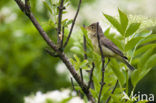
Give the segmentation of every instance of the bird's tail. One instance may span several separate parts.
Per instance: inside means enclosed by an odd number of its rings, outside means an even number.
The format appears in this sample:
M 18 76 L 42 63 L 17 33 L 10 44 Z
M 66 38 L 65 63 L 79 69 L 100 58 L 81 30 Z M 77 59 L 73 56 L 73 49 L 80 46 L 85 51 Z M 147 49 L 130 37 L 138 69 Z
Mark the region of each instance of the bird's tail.
M 123 59 L 123 62 L 126 64 L 129 69 L 133 71 L 134 70 L 136 69 L 126 61 L 128 60 Z

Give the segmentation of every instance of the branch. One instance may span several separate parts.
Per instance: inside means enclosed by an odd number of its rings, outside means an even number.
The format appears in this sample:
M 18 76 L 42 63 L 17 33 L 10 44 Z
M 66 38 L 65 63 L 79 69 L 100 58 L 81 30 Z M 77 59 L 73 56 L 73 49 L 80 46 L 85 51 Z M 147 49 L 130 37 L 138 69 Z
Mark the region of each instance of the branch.
M 90 76 L 88 84 L 88 89 L 89 89 L 93 80 L 92 77 L 93 77 L 93 73 L 95 66 L 94 62 L 93 64 L 92 62 L 92 68 L 90 72 Z
M 39 32 L 42 37 L 49 46 L 57 53 L 59 57 L 64 63 L 67 67 L 67 68 L 70 72 L 81 88 L 82 90 L 85 94 L 89 100 L 91 100 L 92 103 L 95 103 L 95 101 L 93 97 L 90 92 L 89 90 L 88 92 L 87 86 L 83 81 L 82 83 L 80 76 L 77 74 L 75 69 L 67 57 L 64 53 L 65 52 L 61 52 L 57 47 L 51 40 L 48 36 L 47 34 L 40 25 L 30 10 L 28 14 L 24 11 L 27 11 L 27 8 L 26 8 L 24 3 L 20 0 L 15 0 L 15 1 L 18 5 L 21 10 L 26 14 L 36 28 Z
M 84 35 L 83 37 L 84 41 L 83 44 L 83 48 L 86 53 L 86 39 Z M 80 68 L 80 75 L 83 82 L 83 75 L 82 68 Z M 84 59 L 87 59 L 87 56 L 85 52 L 84 55 Z
M 79 0 L 79 2 L 78 6 L 77 11 L 74 18 L 71 26 L 70 31 L 68 35 L 67 39 L 63 47 L 65 48 L 66 46 L 67 45 L 72 33 L 76 20 L 80 9 L 81 3 L 82 0 Z
M 118 84 L 118 80 L 117 80 L 115 85 L 111 93 L 112 95 L 114 93 L 116 88 Z M 106 101 L 105 103 L 108 103 L 110 101 L 111 97 L 110 95 L 109 97 Z
M 55 53 L 54 53 L 48 49 L 45 49 L 46 52 L 50 55 L 54 57 L 59 57 L 59 55 L 58 55 Z
M 62 32 L 62 36 L 61 45 L 60 48 L 62 52 L 63 50 L 62 51 L 63 47 L 64 37 L 64 27 L 63 25 Z
M 63 9 L 65 9 L 64 5 L 63 7 L 64 0 L 61 0 L 60 2 L 60 6 L 58 7 L 59 11 L 58 18 L 58 30 L 57 28 L 58 33 L 57 31 L 58 41 L 57 40 L 58 44 L 60 44 L 62 40 L 61 41 L 62 37 L 61 30 L 62 26 L 61 28 L 62 24 L 61 26 L 62 22 L 61 24 L 62 19 L 62 15 Z
M 73 91 L 76 91 L 76 89 L 75 89 L 72 77 L 71 78 L 71 82 L 73 89 Z
M 83 42 L 84 54 L 84 59 L 87 59 L 86 48 L 86 39 L 84 35 L 83 37 Z
M 100 50 L 102 63 L 102 69 L 101 67 L 102 75 L 102 79 L 100 83 L 100 85 L 101 85 L 99 94 L 98 99 L 98 103 L 100 103 L 100 100 L 103 88 L 104 84 L 105 84 L 104 79 L 104 75 L 105 69 L 104 64 L 105 62 L 102 48 L 100 41 L 99 28 L 99 23 L 97 23 L 97 27 L 96 30 L 97 28 L 97 33 L 98 45 Z
M 83 75 L 82 68 L 80 68 L 80 74 L 81 80 L 83 83 Z

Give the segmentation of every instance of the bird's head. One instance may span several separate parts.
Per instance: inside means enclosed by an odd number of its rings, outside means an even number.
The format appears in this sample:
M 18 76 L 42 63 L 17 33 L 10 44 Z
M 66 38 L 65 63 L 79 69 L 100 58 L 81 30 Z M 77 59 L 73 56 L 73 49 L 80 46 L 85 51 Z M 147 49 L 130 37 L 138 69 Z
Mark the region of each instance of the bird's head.
M 88 32 L 88 34 L 93 34 L 94 36 L 97 32 L 97 24 L 98 26 L 98 31 L 101 32 L 102 32 L 102 27 L 101 29 L 100 24 L 99 26 L 97 21 L 96 23 L 92 23 L 92 24 L 86 27 L 86 28 Z

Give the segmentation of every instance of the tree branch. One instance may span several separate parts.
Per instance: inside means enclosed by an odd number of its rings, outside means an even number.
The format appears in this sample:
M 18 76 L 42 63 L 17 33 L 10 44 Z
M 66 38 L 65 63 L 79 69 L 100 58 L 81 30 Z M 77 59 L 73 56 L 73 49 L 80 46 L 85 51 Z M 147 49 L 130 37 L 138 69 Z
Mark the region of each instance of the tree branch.
M 58 41 L 57 40 L 58 44 L 59 44 L 60 44 L 62 40 L 61 41 L 62 37 L 62 32 L 61 34 L 62 24 L 61 26 L 62 22 L 61 24 L 62 18 L 63 9 L 65 9 L 64 5 L 63 7 L 64 0 L 60 0 L 60 6 L 58 7 L 59 11 L 58 20 L 58 27 L 57 31 Z M 61 45 L 59 45 L 59 46 L 60 46 Z
M 74 18 L 71 26 L 70 31 L 68 35 L 67 40 L 66 39 L 65 43 L 63 47 L 65 48 L 66 46 L 67 45 L 72 33 L 76 20 L 80 9 L 81 3 L 82 0 L 79 0 L 79 2 L 78 6 L 77 11 Z
M 100 84 L 101 85 L 99 94 L 98 99 L 98 103 L 100 103 L 100 100 L 103 88 L 104 84 L 105 84 L 104 79 L 104 75 L 105 69 L 104 64 L 105 62 L 102 48 L 100 41 L 99 28 L 99 23 L 97 23 L 97 28 L 96 26 L 97 32 L 98 45 L 100 50 L 102 63 L 102 69 L 101 67 L 102 74 L 102 78 Z
M 115 85 L 111 93 L 112 95 L 114 93 L 116 88 L 118 84 L 118 80 L 117 80 Z M 110 101 L 111 97 L 110 95 L 109 97 L 106 101 L 105 103 L 108 103 Z
M 80 68 L 80 74 L 81 80 L 83 83 L 83 75 L 82 68 Z
M 92 68 L 90 72 L 90 76 L 88 84 L 88 90 L 90 88 L 91 84 L 93 81 L 92 76 L 93 78 L 93 73 L 95 66 L 94 62 L 93 64 L 92 62 Z
M 62 52 L 63 50 L 62 51 L 63 47 L 64 37 L 64 27 L 63 25 L 62 32 L 62 36 L 61 45 L 60 48 Z
M 83 37 L 83 42 L 84 54 L 84 59 L 87 59 L 86 48 L 86 39 L 84 35 Z
M 76 91 L 76 89 L 75 89 L 72 77 L 71 78 L 71 82 L 73 90 L 74 91 Z
M 58 57 L 60 56 L 54 53 L 48 49 L 45 49 L 46 52 L 50 55 L 54 57 Z
M 75 68 L 73 66 L 70 62 L 66 55 L 65 56 L 64 52 L 61 52 L 57 47 L 51 40 L 48 36 L 47 34 L 40 25 L 34 16 L 31 11 L 27 14 L 25 13 L 27 12 L 25 12 L 27 8 L 25 7 L 24 3 L 20 0 L 15 0 L 15 1 L 18 5 L 21 10 L 26 14 L 36 28 L 39 32 L 42 37 L 51 48 L 57 53 L 59 57 L 64 63 L 67 67 L 67 68 L 70 72 L 81 88 L 89 100 L 91 100 L 92 103 L 95 103 L 95 101 L 89 90 L 87 89 L 87 85 L 83 82 L 82 82 L 80 77 L 76 72 Z

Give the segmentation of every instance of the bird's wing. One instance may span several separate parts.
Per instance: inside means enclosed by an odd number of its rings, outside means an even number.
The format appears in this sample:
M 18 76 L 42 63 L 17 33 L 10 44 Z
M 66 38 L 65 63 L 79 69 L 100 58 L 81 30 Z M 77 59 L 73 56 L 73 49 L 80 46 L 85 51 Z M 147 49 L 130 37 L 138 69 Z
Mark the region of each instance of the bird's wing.
M 106 38 L 107 37 L 102 36 L 100 39 L 101 45 L 103 45 L 111 50 L 115 53 L 126 59 L 127 59 L 127 57 L 123 55 L 123 54 L 119 49 L 113 42 Z

